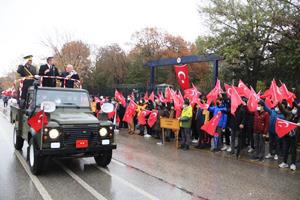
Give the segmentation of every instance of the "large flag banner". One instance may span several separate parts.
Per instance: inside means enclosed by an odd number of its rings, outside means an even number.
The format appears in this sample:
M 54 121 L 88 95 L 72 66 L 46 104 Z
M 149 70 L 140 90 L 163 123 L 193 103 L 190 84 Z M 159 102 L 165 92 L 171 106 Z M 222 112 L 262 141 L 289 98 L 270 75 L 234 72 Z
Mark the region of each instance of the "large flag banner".
M 281 138 L 293 130 L 298 126 L 299 126 L 298 124 L 294 123 L 284 120 L 277 118 L 275 127 L 275 131 L 280 138 Z
M 34 116 L 29 119 L 28 118 L 28 122 L 29 126 L 35 130 L 35 132 L 39 132 L 42 128 L 42 127 L 47 125 L 48 123 L 48 119 L 46 115 L 42 109 L 41 111 L 37 112 Z
M 208 133 L 209 135 L 214 136 L 216 131 L 217 126 L 219 122 L 221 116 L 221 112 L 218 112 L 217 115 L 216 115 L 210 120 L 201 127 L 201 131 L 202 130 Z
M 152 110 L 148 119 L 148 123 L 149 127 L 152 127 L 155 123 L 157 120 L 158 114 L 158 110 Z
M 126 101 L 124 96 L 117 90 L 115 90 L 115 97 L 117 101 L 121 103 L 124 108 L 126 107 Z
M 190 88 L 189 78 L 188 71 L 188 65 L 184 64 L 186 65 L 175 65 L 175 71 L 178 82 L 182 90 L 186 90 L 186 89 Z

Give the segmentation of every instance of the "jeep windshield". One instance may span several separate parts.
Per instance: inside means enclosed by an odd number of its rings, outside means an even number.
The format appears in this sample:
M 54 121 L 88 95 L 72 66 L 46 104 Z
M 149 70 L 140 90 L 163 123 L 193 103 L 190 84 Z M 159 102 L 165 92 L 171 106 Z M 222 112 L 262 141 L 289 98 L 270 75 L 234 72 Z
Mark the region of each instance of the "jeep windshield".
M 37 106 L 40 106 L 42 101 L 50 101 L 55 102 L 56 106 L 59 107 L 75 107 L 79 108 L 83 107 L 85 108 L 90 107 L 89 102 L 89 97 L 87 93 L 83 91 L 74 91 L 56 90 L 37 90 L 37 94 L 36 103 Z

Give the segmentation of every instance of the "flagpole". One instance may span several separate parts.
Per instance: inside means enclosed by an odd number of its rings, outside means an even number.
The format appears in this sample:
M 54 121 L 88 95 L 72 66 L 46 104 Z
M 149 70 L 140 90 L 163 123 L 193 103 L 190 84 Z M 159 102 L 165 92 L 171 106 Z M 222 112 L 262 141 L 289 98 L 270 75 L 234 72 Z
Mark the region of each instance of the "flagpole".
M 40 150 L 42 150 L 43 140 L 44 125 L 44 113 L 45 115 L 44 109 L 44 105 L 42 108 L 42 122 L 41 137 L 41 141 Z

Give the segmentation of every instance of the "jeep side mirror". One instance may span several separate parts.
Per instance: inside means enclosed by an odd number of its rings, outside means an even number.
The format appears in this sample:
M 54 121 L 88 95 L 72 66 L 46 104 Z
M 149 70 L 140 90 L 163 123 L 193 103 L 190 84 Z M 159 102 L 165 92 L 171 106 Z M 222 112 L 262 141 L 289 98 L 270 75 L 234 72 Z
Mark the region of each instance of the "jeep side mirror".
M 41 110 L 44 110 L 44 112 L 49 113 L 54 112 L 56 110 L 56 106 L 55 102 L 49 101 L 43 101 L 41 104 Z
M 114 108 L 114 105 L 110 103 L 104 103 L 101 107 L 101 109 L 104 113 L 108 113 L 113 112 Z

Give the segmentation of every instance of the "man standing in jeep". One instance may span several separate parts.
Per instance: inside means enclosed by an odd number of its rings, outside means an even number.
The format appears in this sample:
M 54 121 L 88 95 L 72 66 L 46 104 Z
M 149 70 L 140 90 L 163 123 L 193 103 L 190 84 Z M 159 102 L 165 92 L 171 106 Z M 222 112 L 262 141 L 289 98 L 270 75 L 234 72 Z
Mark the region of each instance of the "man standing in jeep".
M 42 76 L 59 76 L 59 72 L 55 65 L 54 64 L 54 58 L 52 57 L 48 57 L 47 60 L 47 64 L 41 65 L 39 71 L 39 75 Z M 56 87 L 56 79 L 54 78 L 43 78 L 42 85 L 45 87 Z

